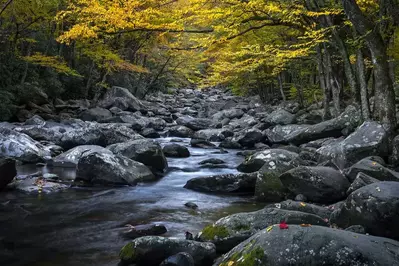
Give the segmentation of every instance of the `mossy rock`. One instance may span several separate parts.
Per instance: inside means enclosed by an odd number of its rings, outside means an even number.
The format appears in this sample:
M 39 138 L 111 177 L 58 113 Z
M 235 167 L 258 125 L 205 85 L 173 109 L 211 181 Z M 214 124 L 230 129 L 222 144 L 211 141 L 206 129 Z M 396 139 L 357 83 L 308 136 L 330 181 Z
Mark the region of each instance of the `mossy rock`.
M 262 248 L 258 247 L 254 249 L 248 252 L 247 253 L 247 249 L 242 252 L 238 252 L 233 254 L 228 262 L 221 263 L 219 266 L 254 266 L 258 265 L 258 262 L 263 258 L 264 254 L 264 252 Z
M 136 254 L 135 248 L 133 243 L 128 243 L 122 248 L 119 254 L 120 259 L 123 261 L 133 261 L 135 257 L 135 252 Z
M 271 170 L 266 172 L 259 175 L 256 182 L 255 193 L 255 198 L 260 201 L 279 201 L 284 199 L 289 193 L 289 192 L 283 185 L 279 178 L 281 172 Z
M 209 225 L 204 228 L 201 233 L 201 238 L 204 240 L 212 241 L 213 240 L 216 238 L 224 238 L 229 236 L 230 235 L 228 230 L 226 227 L 222 226 L 213 225 Z

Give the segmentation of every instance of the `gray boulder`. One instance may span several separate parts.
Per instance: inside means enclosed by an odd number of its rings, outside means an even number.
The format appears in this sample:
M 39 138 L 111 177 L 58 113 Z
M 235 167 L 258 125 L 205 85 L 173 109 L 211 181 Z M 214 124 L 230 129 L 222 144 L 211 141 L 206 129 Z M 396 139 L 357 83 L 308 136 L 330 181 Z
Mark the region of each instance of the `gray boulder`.
M 286 136 L 287 136 L 294 132 L 298 131 L 303 130 L 309 127 L 308 125 L 277 125 L 271 129 L 265 129 L 264 133 L 268 141 L 272 143 L 286 143 Z
M 160 264 L 160 266 L 194 266 L 195 264 L 193 257 L 189 254 L 184 252 L 181 252 L 169 257 Z
M 332 160 L 340 167 L 344 168 L 348 167 L 362 159 L 368 156 L 374 155 L 383 157 L 389 155 L 388 142 L 388 132 L 385 126 L 373 121 L 371 122 L 365 122 L 353 133 L 341 142 L 335 143 L 319 148 L 316 152 L 321 156 L 320 161 Z
M 100 101 L 98 105 L 103 108 L 109 109 L 113 107 L 116 107 L 124 111 L 127 110 L 132 111 L 132 112 L 144 109 L 144 108 L 141 102 L 134 96 L 130 93 L 128 89 L 114 86 L 106 92 L 104 96 Z
M 172 137 L 190 138 L 193 136 L 194 132 L 194 131 L 189 128 L 185 126 L 173 126 L 175 127 L 171 127 L 168 132 L 168 135 Z
M 255 189 L 255 185 L 257 176 L 255 172 L 255 174 L 230 174 L 218 175 L 203 177 L 199 177 L 188 180 L 184 188 L 207 193 L 228 193 L 253 194 Z
M 274 111 L 264 119 L 264 122 L 271 125 L 285 125 L 294 124 L 295 120 L 295 115 L 283 109 L 276 109 L 278 110 Z
M 378 266 L 393 265 L 399 265 L 399 252 L 398 250 L 399 242 L 390 239 L 359 234 L 347 231 L 318 226 L 303 227 L 299 225 L 289 225 L 289 228 L 285 230 L 280 230 L 276 224 L 272 227 L 261 231 L 237 246 L 215 262 L 214 266 L 242 265 L 275 266 L 298 265 L 343 265 L 347 266 L 362 265 L 374 265 Z
M 76 176 L 77 180 L 82 180 L 91 183 L 97 183 L 109 185 L 135 185 L 140 182 L 153 181 L 156 179 L 152 172 L 143 164 L 132 160 L 124 156 L 118 155 L 99 153 L 94 152 L 82 156 L 78 162 Z
M 365 228 L 367 232 L 373 235 L 386 237 L 399 240 L 399 228 L 397 225 L 399 222 L 399 182 L 387 181 L 383 181 L 365 186 L 351 193 L 346 200 L 333 222 L 342 228 L 346 228 L 352 225 L 361 225 Z
M 92 108 L 82 112 L 80 115 L 80 118 L 84 121 L 99 121 L 112 117 L 112 113 L 108 110 L 100 107 L 95 107 L 97 108 Z
M 157 171 L 165 171 L 168 166 L 168 164 L 165 156 L 160 145 L 156 142 L 152 140 L 146 139 L 139 139 L 126 142 L 114 144 L 106 147 L 115 154 L 119 154 L 127 157 L 133 160 L 140 162 L 149 167 Z
M 235 246 L 265 228 L 272 225 L 283 221 L 289 224 L 309 224 L 326 226 L 327 224 L 322 218 L 312 214 L 295 211 L 284 210 L 275 208 L 266 208 L 258 211 L 243 213 L 237 213 L 220 219 L 213 224 L 204 228 L 198 235 L 198 238 L 202 241 L 209 241 L 215 243 L 218 253 L 224 253 L 230 250 Z
M 318 216 L 324 219 L 328 220 L 333 210 L 327 207 L 314 204 L 297 201 L 290 200 L 286 200 L 281 202 L 272 204 L 266 207 L 278 208 L 280 209 L 289 210 L 303 212 L 313 214 Z
M 379 182 L 381 180 L 376 179 L 365 174 L 361 172 L 359 172 L 354 180 L 348 189 L 346 194 L 349 195 L 353 192 L 362 187 L 366 186 L 370 184 Z
M 92 145 L 81 145 L 83 146 L 78 146 L 67 151 L 57 156 L 48 162 L 48 164 L 57 167 L 70 167 L 75 168 L 77 165 L 80 158 L 84 155 L 86 155 L 95 152 L 102 154 L 107 154 L 111 155 L 112 153 L 111 151 L 107 149 L 100 146 Z
M 212 264 L 212 263 L 216 256 L 216 249 L 213 243 L 203 243 L 190 240 L 152 236 L 147 236 L 138 238 L 129 243 L 122 248 L 119 255 L 123 263 L 132 263 L 138 266 L 158 266 L 166 259 L 171 256 L 181 252 L 186 252 L 192 256 L 197 266 L 204 266 Z
M 355 182 L 354 181 L 357 177 L 359 173 L 363 173 L 371 177 L 380 181 L 399 181 L 399 173 L 391 170 L 383 165 L 385 164 L 382 158 L 373 156 L 362 159 L 353 165 L 346 171 L 346 175 L 351 182 Z
M 247 158 L 244 162 L 240 164 L 237 168 L 240 172 L 250 173 L 251 172 L 255 172 L 262 168 L 266 164 L 269 166 L 270 170 L 276 169 L 279 164 L 284 164 L 288 165 L 289 162 L 297 158 L 299 155 L 296 153 L 281 149 L 268 149 L 263 151 L 257 152 Z
M 184 146 L 177 144 L 169 144 L 165 146 L 164 145 L 163 152 L 166 157 L 184 158 L 189 157 L 190 157 L 190 153 L 188 149 Z
M 346 196 L 346 192 L 350 185 L 349 181 L 347 179 L 342 173 L 332 168 L 319 166 L 315 167 L 301 166 L 286 172 L 279 177 L 283 185 L 294 194 L 302 194 L 310 201 L 318 203 L 333 203 L 342 199 Z
M 11 130 L 7 128 L 0 128 L 0 156 L 13 158 L 20 161 L 24 163 L 33 163 L 42 162 L 51 157 L 50 151 L 43 145 L 29 137 L 28 135 Z
M 359 124 L 361 117 L 360 113 L 358 109 L 352 106 L 348 106 L 342 114 L 336 118 L 329 120 L 313 125 L 296 130 L 287 135 L 284 136 L 284 143 L 292 143 L 296 145 L 304 144 L 305 143 L 316 140 L 331 137 L 339 137 L 343 135 L 343 131 L 352 132 Z

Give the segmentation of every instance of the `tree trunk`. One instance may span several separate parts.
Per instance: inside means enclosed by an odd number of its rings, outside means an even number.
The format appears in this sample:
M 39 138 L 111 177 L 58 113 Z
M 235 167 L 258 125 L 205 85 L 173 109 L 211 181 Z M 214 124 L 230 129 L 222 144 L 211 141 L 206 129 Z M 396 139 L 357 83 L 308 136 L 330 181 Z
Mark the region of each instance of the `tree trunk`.
M 371 116 L 370 113 L 370 108 L 368 98 L 368 88 L 365 73 L 365 66 L 364 61 L 363 54 L 360 48 L 359 48 L 357 52 L 357 70 L 359 83 L 360 87 L 361 105 L 362 115 L 364 120 L 369 120 Z
M 326 45 L 324 45 L 325 63 L 325 67 L 327 75 L 326 83 L 327 85 L 330 89 L 332 93 L 332 97 L 334 108 L 334 117 L 335 117 L 339 116 L 340 112 L 340 91 L 341 91 L 339 82 L 335 76 L 333 71 L 331 57 Z
M 331 115 L 329 105 L 330 100 L 331 100 L 329 87 L 326 86 L 325 74 L 323 60 L 323 56 L 321 46 L 320 48 L 320 45 L 316 47 L 317 51 L 318 71 L 320 86 L 323 92 L 323 105 L 324 109 L 323 114 L 323 120 L 327 120 L 331 118 Z
M 281 95 L 284 102 L 286 101 L 286 97 L 284 93 L 283 83 L 282 74 L 283 73 L 279 73 L 278 78 L 278 82 Z
M 396 127 L 396 119 L 395 96 L 393 82 L 390 75 L 387 51 L 387 47 L 381 34 L 377 31 L 377 27 L 365 17 L 357 4 L 355 0 L 342 0 L 343 5 L 345 12 L 349 18 L 358 33 L 366 36 L 367 45 L 370 51 L 374 68 L 375 82 L 376 91 L 375 96 L 375 102 L 374 104 L 375 114 L 380 121 L 391 126 L 392 129 Z

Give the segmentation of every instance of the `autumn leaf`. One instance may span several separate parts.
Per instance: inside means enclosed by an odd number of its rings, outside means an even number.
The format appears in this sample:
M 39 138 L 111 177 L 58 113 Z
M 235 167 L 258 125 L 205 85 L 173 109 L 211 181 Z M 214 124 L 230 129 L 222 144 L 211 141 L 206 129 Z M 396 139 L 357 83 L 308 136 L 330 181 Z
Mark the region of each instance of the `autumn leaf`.
M 288 229 L 288 226 L 285 221 L 283 221 L 279 224 L 279 228 L 282 229 Z

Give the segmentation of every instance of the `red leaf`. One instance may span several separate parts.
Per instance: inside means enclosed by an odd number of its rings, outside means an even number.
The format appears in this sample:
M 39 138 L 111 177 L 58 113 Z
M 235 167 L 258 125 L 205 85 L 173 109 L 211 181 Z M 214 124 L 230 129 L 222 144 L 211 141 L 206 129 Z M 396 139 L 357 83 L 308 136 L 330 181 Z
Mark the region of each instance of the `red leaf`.
M 288 226 L 285 221 L 283 221 L 279 224 L 279 228 L 282 229 L 288 229 Z

